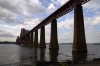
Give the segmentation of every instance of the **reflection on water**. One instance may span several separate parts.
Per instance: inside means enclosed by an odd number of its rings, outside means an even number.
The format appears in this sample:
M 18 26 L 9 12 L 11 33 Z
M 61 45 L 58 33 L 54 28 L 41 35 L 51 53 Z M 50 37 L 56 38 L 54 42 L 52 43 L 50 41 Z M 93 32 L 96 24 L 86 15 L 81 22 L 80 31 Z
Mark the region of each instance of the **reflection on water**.
M 59 50 L 57 49 L 49 49 L 49 55 L 50 61 L 56 61 L 54 62 L 58 61 L 58 56 Z
M 33 57 L 35 61 L 38 59 L 38 48 L 37 47 L 35 48 L 34 46 L 33 51 Z
M 35 48 L 33 47 L 19 46 L 21 45 L 8 44 L 6 45 L 0 44 L 0 65 L 10 64 L 14 64 L 15 66 L 15 62 L 17 64 L 31 64 L 35 62 L 33 61 L 59 61 L 57 62 L 61 61 L 60 62 L 64 61 L 65 62 L 67 60 L 79 60 L 77 61 L 82 60 L 86 60 L 84 59 L 88 60 L 87 59 L 91 60 L 91 57 L 93 60 L 95 56 L 95 58 L 100 58 L 100 45 L 87 45 L 88 49 L 88 53 L 72 53 L 72 45 L 59 45 L 59 50 L 57 49 L 49 49 L 49 45 L 46 45 L 46 48 L 37 48 L 39 47 Z
M 41 61 L 45 61 L 45 48 L 39 48 L 39 60 Z
M 77 53 L 72 53 L 73 60 L 76 61 L 86 60 L 87 58 L 87 52 L 75 52 Z

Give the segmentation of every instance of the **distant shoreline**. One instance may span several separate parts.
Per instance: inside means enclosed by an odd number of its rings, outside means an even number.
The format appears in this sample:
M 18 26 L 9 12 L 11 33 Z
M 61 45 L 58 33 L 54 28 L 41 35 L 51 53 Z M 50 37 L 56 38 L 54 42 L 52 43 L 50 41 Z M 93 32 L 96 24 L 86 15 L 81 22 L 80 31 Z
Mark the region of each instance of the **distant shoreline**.
M 16 42 L 0 42 L 0 44 L 16 44 Z

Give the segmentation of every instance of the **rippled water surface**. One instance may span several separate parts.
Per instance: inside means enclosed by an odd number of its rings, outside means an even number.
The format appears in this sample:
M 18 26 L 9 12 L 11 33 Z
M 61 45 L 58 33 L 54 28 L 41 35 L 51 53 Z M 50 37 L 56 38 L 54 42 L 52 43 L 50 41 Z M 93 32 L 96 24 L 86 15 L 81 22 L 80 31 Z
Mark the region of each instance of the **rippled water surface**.
M 67 60 L 71 60 L 83 58 L 87 60 L 90 60 L 96 58 L 100 58 L 100 45 L 87 45 L 88 51 L 88 53 L 86 54 L 83 53 L 78 55 L 79 54 L 72 54 L 72 45 L 59 45 L 59 50 L 49 50 L 48 47 L 50 45 L 46 45 L 48 46 L 44 49 L 43 48 L 39 49 L 41 48 L 35 48 L 22 46 L 14 44 L 0 44 L 0 65 L 6 65 L 4 66 L 9 65 L 13 64 L 11 65 L 13 66 L 17 64 L 34 64 L 34 61 L 40 60 L 38 61 L 58 61 L 62 62 Z M 80 56 L 81 54 L 81 58 Z

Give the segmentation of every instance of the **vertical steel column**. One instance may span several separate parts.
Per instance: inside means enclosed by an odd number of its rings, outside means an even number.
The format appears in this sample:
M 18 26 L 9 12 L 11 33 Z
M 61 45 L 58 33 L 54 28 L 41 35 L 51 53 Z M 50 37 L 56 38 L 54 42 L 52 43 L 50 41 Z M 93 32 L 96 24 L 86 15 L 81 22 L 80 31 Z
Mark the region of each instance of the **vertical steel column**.
M 34 42 L 34 46 L 33 44 L 34 47 L 38 47 L 38 30 L 35 30 L 35 35 Z
M 79 4 L 75 6 L 74 11 L 74 37 L 72 49 L 72 52 L 81 51 L 79 52 L 83 51 L 87 52 L 87 49 L 85 37 L 84 23 L 83 13 L 82 8 L 83 7 Z
M 40 42 L 39 47 L 44 48 L 46 47 L 45 40 L 45 27 L 43 26 L 41 27 L 40 36 Z
M 55 19 L 53 19 L 51 23 L 51 31 L 50 42 L 49 49 L 50 49 L 54 48 L 59 49 L 58 41 L 57 30 L 57 20 Z

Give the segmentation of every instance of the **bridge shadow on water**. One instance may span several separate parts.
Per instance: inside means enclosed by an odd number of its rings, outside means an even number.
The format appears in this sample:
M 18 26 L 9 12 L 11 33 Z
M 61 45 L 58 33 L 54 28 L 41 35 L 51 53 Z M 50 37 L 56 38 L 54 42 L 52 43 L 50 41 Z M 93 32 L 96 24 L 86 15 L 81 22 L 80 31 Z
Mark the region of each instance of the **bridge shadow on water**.
M 82 62 L 86 60 L 87 58 L 87 52 L 78 52 L 74 53 L 76 52 L 72 53 L 72 60 L 70 60 L 66 59 L 66 60 L 61 62 L 60 60 L 59 62 L 60 56 L 61 55 L 64 53 L 59 53 L 59 49 L 48 49 L 48 52 L 50 53 L 46 53 L 46 49 L 44 48 L 38 48 L 38 56 L 37 60 L 38 58 L 37 65 L 38 66 L 44 65 L 44 66 L 52 64 L 50 65 L 54 64 L 52 65 L 57 65 L 63 62 L 68 64 L 72 64 L 69 62 L 76 62 L 81 61 Z M 66 55 L 65 59 L 67 57 Z M 47 55 L 48 55 L 48 56 L 47 57 Z M 47 60 L 48 60 L 48 61 L 47 62 Z
M 66 61 L 81 61 L 81 60 L 87 60 L 87 52 L 76 52 L 76 53 L 72 53 L 72 55 L 69 56 L 68 54 L 63 54 L 68 52 L 62 52 L 59 49 L 38 48 L 38 47 L 25 47 L 24 49 L 22 48 L 20 49 L 20 55 L 19 55 L 20 61 L 23 61 L 23 60 L 33 60 L 33 61 L 40 61 L 40 62 L 43 62 L 46 61 L 46 62 L 66 62 Z M 61 59 L 65 58 L 63 61 L 61 61 Z M 25 50 L 25 48 L 27 48 L 27 50 Z M 70 60 L 68 59 L 70 57 Z M 24 46 L 23 46 L 24 47 Z M 63 49 L 63 48 L 62 48 Z M 24 50 L 24 51 L 23 50 Z M 71 52 L 70 52 L 71 53 Z M 66 59 L 66 60 L 65 60 Z
M 60 49 L 49 49 L 48 46 L 48 44 L 46 48 L 31 47 L 21 46 L 18 45 L 17 48 L 18 46 L 17 50 L 18 49 L 16 58 L 18 59 L 15 59 L 16 63 L 6 64 L 10 66 L 12 65 L 13 66 L 13 65 L 16 66 L 27 66 L 31 65 L 38 64 L 38 63 L 42 65 L 44 63 L 45 64 L 53 64 L 57 63 L 58 64 L 60 62 L 66 62 L 79 61 L 83 61 L 87 59 L 87 53 L 79 52 L 81 53 L 77 52 L 79 53 L 72 53 L 70 47 L 72 46 L 70 45 L 60 45 Z M 71 52 L 72 54 L 73 55 L 70 54 Z M 5 64 L 4 66 L 6 66 Z M 48 65 L 44 65 L 46 66 Z M 64 61 L 61 61 L 62 60 Z

